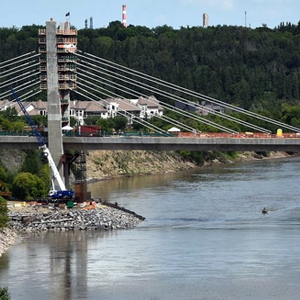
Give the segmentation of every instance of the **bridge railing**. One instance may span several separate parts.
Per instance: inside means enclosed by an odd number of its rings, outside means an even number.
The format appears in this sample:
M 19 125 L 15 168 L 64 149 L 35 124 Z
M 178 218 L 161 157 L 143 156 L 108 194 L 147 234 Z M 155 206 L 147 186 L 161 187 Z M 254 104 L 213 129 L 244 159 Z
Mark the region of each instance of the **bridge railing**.
M 65 134 L 65 136 L 92 137 L 112 137 L 116 136 L 121 137 L 168 137 L 173 136 L 173 135 L 166 133 L 159 133 L 135 132 L 113 132 L 115 133 L 109 132 L 104 132 L 100 131 L 102 132 L 87 132 L 83 133 L 75 132 L 69 132 Z
M 300 138 L 300 133 L 283 133 L 280 135 L 268 133 L 252 132 L 244 132 L 235 134 L 233 133 L 212 132 L 190 133 L 192 132 L 180 132 L 176 134 L 178 135 L 177 136 L 181 138 L 193 138 L 191 137 L 200 138 Z
M 231 138 L 235 139 L 250 138 L 286 138 L 284 139 L 293 138 L 300 138 L 300 133 L 283 133 L 280 135 L 275 134 L 259 133 L 248 132 L 233 134 L 229 133 L 213 132 L 202 132 L 198 133 L 186 132 L 180 132 L 173 134 L 169 133 L 165 133 L 131 132 L 114 132 L 114 133 L 106 131 L 96 132 L 86 132 L 80 133 L 71 131 L 63 132 L 63 136 L 68 137 L 167 137 L 190 138 Z M 32 132 L 26 131 L 16 131 L 8 130 L 6 131 L 0 131 L 0 136 L 33 136 Z M 49 132 L 41 132 L 42 136 L 47 136 Z
M 29 132 L 23 131 L 0 131 L 0 136 L 31 136 L 33 135 Z

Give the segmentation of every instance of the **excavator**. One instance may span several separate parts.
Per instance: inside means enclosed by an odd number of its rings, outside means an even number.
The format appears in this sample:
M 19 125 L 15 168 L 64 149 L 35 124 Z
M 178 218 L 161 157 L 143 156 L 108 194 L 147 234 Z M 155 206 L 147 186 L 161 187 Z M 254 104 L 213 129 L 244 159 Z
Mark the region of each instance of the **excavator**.
M 34 123 L 23 104 L 11 86 L 11 91 L 16 101 L 20 107 L 25 116 L 27 121 L 31 128 L 33 134 L 37 139 L 39 146 L 39 148 L 42 152 L 44 157 L 47 159 L 53 175 L 53 179 L 57 181 L 59 187 L 59 191 L 55 189 L 54 180 L 52 180 L 52 187 L 48 193 L 48 197 L 55 199 L 70 199 L 74 197 L 74 191 L 66 189 L 63 179 L 62 179 L 53 159 L 51 154 L 45 142 L 44 138 L 38 130 L 36 125 Z
M 7 187 L 5 183 L 4 182 L 0 180 L 0 196 L 1 196 L 6 199 L 10 198 L 11 196 L 12 198 L 12 193 L 8 191 L 7 192 Z

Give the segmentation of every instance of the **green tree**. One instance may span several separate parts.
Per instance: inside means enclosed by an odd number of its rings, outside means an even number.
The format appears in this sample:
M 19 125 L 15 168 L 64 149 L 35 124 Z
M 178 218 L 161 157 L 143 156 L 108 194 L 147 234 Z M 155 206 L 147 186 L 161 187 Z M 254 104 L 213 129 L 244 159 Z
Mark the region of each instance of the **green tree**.
M 7 182 L 9 176 L 8 175 L 7 171 L 3 165 L 0 159 L 0 180 L 4 181 L 2 182 Z
M 101 127 L 101 132 L 112 132 L 112 131 L 114 127 L 114 125 L 112 119 L 105 119 L 99 118 L 97 122 L 96 121 L 96 125 L 97 125 Z
M 9 131 L 13 129 L 13 124 L 10 120 L 5 117 L 0 115 L 0 130 Z
M 0 286 L 0 300 L 10 300 L 11 298 L 9 291 L 8 293 L 8 288 L 6 287 L 1 288 Z
M 98 120 L 99 122 L 100 117 L 98 116 L 90 116 L 85 119 L 85 124 L 88 125 L 97 125 Z
M 34 124 L 39 127 L 46 126 L 47 126 L 47 116 L 41 115 L 35 115 L 31 116 L 31 118 L 32 119 Z
M 6 226 L 9 220 L 8 213 L 7 201 L 2 197 L 0 195 L 0 229 Z
M 12 192 L 15 197 L 22 200 L 39 198 L 43 197 L 47 195 L 47 185 L 42 179 L 37 176 L 27 172 L 21 172 L 15 176 L 14 180 L 12 184 Z
M 42 168 L 42 163 L 40 155 L 41 155 L 41 152 L 37 150 L 24 150 L 24 151 L 26 154 L 25 159 L 21 168 L 21 172 L 28 172 L 39 176 Z
M 1 115 L 5 118 L 10 120 L 11 121 L 16 121 L 18 119 L 18 115 L 17 111 L 15 107 L 8 107 L 7 109 L 0 112 Z
M 12 130 L 15 131 L 23 131 L 24 128 L 27 124 L 24 122 L 20 121 L 16 121 L 12 123 Z
M 123 116 L 117 116 L 112 119 L 114 129 L 116 130 L 114 131 L 125 131 L 126 129 L 127 124 L 128 122 L 127 118 Z
M 71 127 L 75 127 L 76 126 L 78 122 L 76 118 L 72 116 L 70 118 L 70 125 Z
M 292 106 L 287 104 L 283 104 L 283 117 L 282 115 L 283 122 L 284 122 L 291 125 L 296 127 L 300 127 L 300 107 L 298 106 Z

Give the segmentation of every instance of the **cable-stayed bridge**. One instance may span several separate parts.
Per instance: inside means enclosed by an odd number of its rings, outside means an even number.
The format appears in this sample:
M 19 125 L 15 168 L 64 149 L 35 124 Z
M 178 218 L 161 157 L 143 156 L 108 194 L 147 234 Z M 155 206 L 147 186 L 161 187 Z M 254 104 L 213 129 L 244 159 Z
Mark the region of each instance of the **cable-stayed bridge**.
M 156 137 L 140 136 L 82 137 L 63 137 L 63 148 L 68 150 L 75 149 L 87 150 L 91 149 L 132 150 L 138 149 L 151 150 L 190 150 L 201 151 L 205 150 L 238 151 L 250 150 L 257 151 L 275 150 L 280 151 L 300 151 L 300 142 L 298 136 L 300 129 L 213 98 L 131 69 L 88 53 L 78 50 L 73 53 L 76 57 L 76 77 L 70 79 L 75 83 L 69 89 L 72 96 L 104 105 L 108 104 L 108 99 L 117 98 L 125 103 L 126 99 L 143 97 L 148 99 L 148 104 L 152 102 L 150 95 L 155 95 L 163 109 L 172 113 L 176 118 L 169 117 L 168 114 L 155 115 L 165 123 L 175 126 L 188 134 L 180 134 L 170 137 L 166 131 L 159 127 L 152 124 L 150 118 L 141 118 L 124 110 L 119 110 L 118 115 L 125 116 L 130 120 L 139 124 L 151 132 L 162 134 Z M 13 86 L 21 101 L 29 101 L 34 97 L 46 98 L 45 93 L 40 87 L 43 79 L 41 75 L 41 54 L 34 51 L 0 63 L 0 100 L 9 99 L 0 109 L 10 107 L 14 101 L 9 88 Z M 36 148 L 35 138 L 20 136 L 0 136 L 0 148 Z M 224 133 L 219 135 L 200 132 L 198 124 L 202 124 L 205 128 Z M 271 133 L 270 128 L 279 128 L 290 134 L 278 137 Z M 254 135 L 244 134 L 236 130 L 237 125 L 246 131 L 255 133 Z M 212 106 L 218 106 L 220 110 L 215 110 Z M 242 119 L 237 116 L 247 116 Z M 215 116 L 214 120 L 208 116 Z M 211 106 L 204 105 L 209 102 Z M 254 121 L 245 121 L 245 119 Z
M 300 129 L 210 97 L 134 70 L 77 49 L 77 30 L 71 28 L 69 21 L 57 26 L 55 20 L 46 21 L 46 28 L 39 30 L 39 49 L 8 60 L 0 63 L 0 110 L 8 110 L 15 105 L 11 89 L 17 94 L 20 101 L 47 100 L 48 134 L 46 140 L 53 162 L 65 179 L 65 187 L 69 186 L 70 165 L 79 157 L 81 170 L 85 174 L 85 150 L 184 150 L 203 151 L 208 150 L 231 151 L 267 151 L 271 150 L 300 152 Z M 110 112 L 106 117 L 125 116 L 130 124 L 137 125 L 141 130 L 141 135 L 103 135 L 86 137 L 82 136 L 62 136 L 62 128 L 70 123 L 70 103 L 74 100 L 87 100 L 99 107 L 109 108 Z M 38 143 L 34 137 L 15 132 L 4 136 L 0 134 L 0 149 L 38 149 Z M 123 109 L 121 105 L 116 110 L 110 100 L 114 100 L 125 104 L 132 100 L 141 98 L 147 107 L 141 105 L 138 110 Z M 86 184 L 83 176 L 79 182 L 81 189 L 80 195 L 86 195 Z M 173 126 L 179 128 L 180 132 L 175 136 L 164 130 Z M 57 190 L 61 189 L 57 178 L 52 173 L 53 189 Z M 148 111 L 148 106 L 159 104 L 159 108 Z M 153 117 L 157 117 L 160 122 L 153 122 Z M 144 132 L 155 134 L 145 136 Z M 79 150 L 74 154 L 69 150 Z M 80 114 L 85 113 L 81 109 Z

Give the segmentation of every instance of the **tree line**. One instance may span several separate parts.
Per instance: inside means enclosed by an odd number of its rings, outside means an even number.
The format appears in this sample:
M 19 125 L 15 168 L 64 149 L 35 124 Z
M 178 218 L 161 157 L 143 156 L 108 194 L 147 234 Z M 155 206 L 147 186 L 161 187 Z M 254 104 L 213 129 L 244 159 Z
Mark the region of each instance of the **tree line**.
M 299 123 L 292 115 L 285 115 L 299 105 L 300 83 L 300 24 L 281 23 L 274 29 L 264 27 L 253 29 L 239 26 L 185 27 L 175 29 L 167 25 L 151 28 L 130 25 L 125 29 L 119 21 L 113 21 L 105 28 L 78 30 L 78 49 L 117 63 L 163 80 L 168 81 L 197 92 L 255 112 L 265 114 L 278 120 L 284 120 Z M 32 25 L 19 28 L 0 28 L 0 62 L 7 60 L 36 49 L 38 45 L 38 29 L 45 27 L 41 25 Z M 159 99 L 160 95 L 154 95 Z

